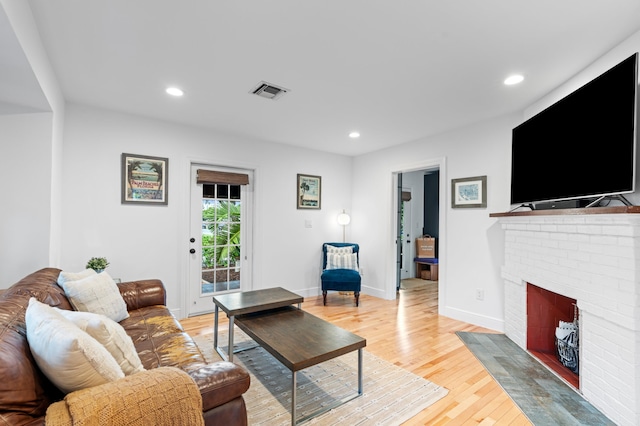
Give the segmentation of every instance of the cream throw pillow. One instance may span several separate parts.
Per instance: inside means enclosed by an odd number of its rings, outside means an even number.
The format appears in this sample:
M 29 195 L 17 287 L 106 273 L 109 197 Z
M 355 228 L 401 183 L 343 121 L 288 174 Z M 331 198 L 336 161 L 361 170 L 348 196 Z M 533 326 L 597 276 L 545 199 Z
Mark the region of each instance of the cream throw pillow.
M 349 254 L 353 253 L 353 246 L 350 246 L 352 245 L 340 247 L 334 246 L 327 244 L 326 247 L 326 251 L 327 253 L 340 254 Z
M 54 308 L 63 316 L 87 333 L 105 347 L 114 358 L 126 376 L 145 370 L 138 355 L 132 340 L 121 325 L 107 317 L 103 315 L 85 312 L 62 310 Z
M 121 321 L 129 317 L 126 304 L 120 293 L 116 284 L 112 278 L 105 272 L 101 272 L 76 281 L 65 281 L 62 285 L 66 295 L 69 299 L 72 306 L 78 311 L 90 312 L 104 315 L 117 322 Z
M 124 377 L 122 370 L 110 353 L 97 341 L 68 320 L 53 308 L 36 300 L 31 298 L 25 314 L 26 330 L 27 339 L 34 358 L 43 373 L 62 391 L 66 393 L 110 382 Z
M 66 281 L 72 281 L 79 280 L 86 277 L 97 274 L 95 270 L 91 269 L 86 269 L 78 273 L 61 271 L 58 278 L 57 283 L 62 287 Z
M 350 269 L 358 271 L 358 260 L 357 253 L 345 254 L 327 253 L 327 263 L 326 270 L 337 269 Z

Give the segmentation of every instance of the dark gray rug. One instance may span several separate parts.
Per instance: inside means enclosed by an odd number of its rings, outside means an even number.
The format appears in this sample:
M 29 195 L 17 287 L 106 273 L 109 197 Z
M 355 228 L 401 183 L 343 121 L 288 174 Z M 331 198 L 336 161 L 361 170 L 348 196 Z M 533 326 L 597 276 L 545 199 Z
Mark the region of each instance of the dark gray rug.
M 456 333 L 470 350 L 534 425 L 540 426 L 555 425 L 615 425 L 615 424 L 538 361 L 503 334 L 474 333 L 470 332 L 458 332 Z

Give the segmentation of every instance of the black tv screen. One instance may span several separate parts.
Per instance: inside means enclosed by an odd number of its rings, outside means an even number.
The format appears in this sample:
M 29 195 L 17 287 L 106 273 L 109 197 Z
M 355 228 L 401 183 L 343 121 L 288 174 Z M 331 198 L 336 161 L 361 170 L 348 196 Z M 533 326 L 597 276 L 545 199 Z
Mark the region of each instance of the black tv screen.
M 567 96 L 513 129 L 512 142 L 511 204 L 518 204 L 586 198 L 625 194 L 635 191 L 636 137 L 636 114 L 638 79 L 637 74 L 638 52 L 628 58 Z

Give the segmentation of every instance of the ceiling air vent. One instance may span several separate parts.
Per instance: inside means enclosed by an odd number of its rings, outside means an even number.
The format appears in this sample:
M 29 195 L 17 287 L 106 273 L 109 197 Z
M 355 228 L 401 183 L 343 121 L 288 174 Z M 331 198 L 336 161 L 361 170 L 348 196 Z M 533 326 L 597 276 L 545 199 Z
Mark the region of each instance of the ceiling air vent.
M 288 89 L 271 84 L 264 81 L 261 81 L 250 93 L 254 94 L 261 97 L 269 99 L 276 100 L 289 91 Z

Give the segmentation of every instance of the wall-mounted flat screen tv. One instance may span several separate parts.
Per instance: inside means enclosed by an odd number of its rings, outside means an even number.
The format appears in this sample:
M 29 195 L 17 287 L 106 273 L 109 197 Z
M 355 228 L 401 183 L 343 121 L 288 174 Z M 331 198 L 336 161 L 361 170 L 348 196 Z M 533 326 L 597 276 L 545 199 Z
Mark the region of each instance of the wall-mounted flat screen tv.
M 539 202 L 617 196 L 634 192 L 636 173 L 636 153 L 638 70 L 638 52 L 631 56 L 559 101 L 514 128 L 512 134 L 511 203 L 528 205 Z

